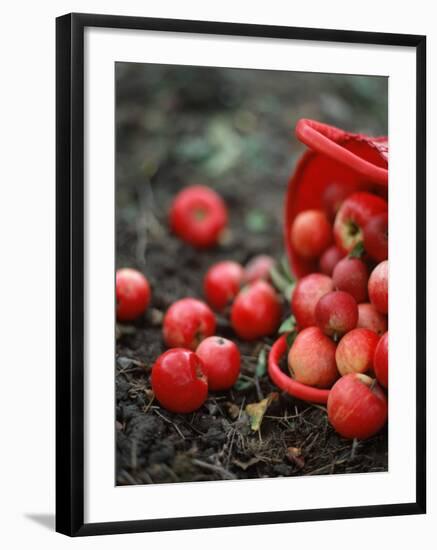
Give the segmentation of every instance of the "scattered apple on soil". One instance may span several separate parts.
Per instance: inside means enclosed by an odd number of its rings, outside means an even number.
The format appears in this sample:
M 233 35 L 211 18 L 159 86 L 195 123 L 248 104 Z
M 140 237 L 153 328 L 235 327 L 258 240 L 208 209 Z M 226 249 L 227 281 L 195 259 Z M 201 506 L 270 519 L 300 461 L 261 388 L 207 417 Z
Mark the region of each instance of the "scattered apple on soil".
M 208 271 L 204 279 L 204 294 L 209 305 L 213 308 L 219 311 L 223 310 L 235 297 L 238 293 L 243 280 L 244 272 L 243 268 L 239 263 L 232 261 L 223 261 L 213 265 Z
M 168 410 L 177 413 L 188 413 L 198 409 L 206 400 L 208 392 L 208 385 L 202 361 L 195 353 L 186 349 L 178 348 L 174 348 L 167 351 L 160 356 L 155 363 L 152 368 L 151 382 L 153 391 L 160 404 Z
M 372 369 L 375 350 L 379 340 L 379 336 L 374 332 L 370 330 L 361 328 L 357 328 L 344 335 L 337 346 L 336 357 L 337 368 L 342 376 L 351 373 L 364 373 Z
M 202 301 L 192 298 L 185 298 L 175 302 L 170 306 L 165 315 L 163 321 L 163 335 L 165 343 L 169 347 L 182 347 L 195 350 L 201 341 L 207 337 L 211 336 L 215 333 L 216 325 L 216 320 L 214 315 L 210 308 Z
M 368 297 L 368 281 L 369 277 L 368 273 L 368 269 L 366 265 L 361 259 L 346 257 L 338 262 L 334 269 L 332 277 L 333 283 L 336 289 L 350 293 L 355 299 L 357 303 L 366 302 Z
M 334 385 L 330 391 L 327 404 L 328 418 L 335 430 L 342 436 L 346 438 L 366 439 L 376 434 L 385 425 L 388 414 L 387 400 L 384 392 L 374 379 L 359 373 L 352 373 L 341 377 Z
M 203 363 L 205 372 L 207 376 L 209 389 L 215 391 L 229 389 L 234 385 L 240 374 L 240 353 L 238 348 L 235 343 L 227 339 L 218 336 L 214 336 L 204 339 L 197 348 L 196 353 L 201 359 Z
M 370 301 L 380 313 L 387 314 L 388 312 L 388 262 L 386 259 L 375 267 L 370 276 L 368 283 L 368 290 Z
M 338 371 L 336 365 L 335 356 L 336 346 L 332 340 L 327 336 L 317 327 L 308 327 L 301 331 L 297 336 L 288 354 L 288 364 L 291 375 L 299 382 L 309 385 L 321 388 L 329 388 L 338 377 Z
M 292 295 L 291 304 L 292 313 L 295 317 L 297 324 L 300 329 L 316 325 L 315 309 L 320 298 L 329 292 L 334 290 L 333 280 L 326 275 L 318 273 L 314 273 L 304 277 L 298 281 Z
M 179 238 L 195 247 L 204 248 L 212 247 L 217 244 L 223 231 L 227 225 L 228 215 L 226 206 L 222 198 L 213 190 L 205 186 L 198 185 L 194 185 L 185 188 L 175 197 L 171 206 L 169 217 L 171 229 Z
M 277 295 L 271 285 L 264 281 L 260 280 L 244 287 L 237 296 L 232 306 L 231 313 L 231 324 L 238 336 L 244 340 L 252 340 L 273 334 L 277 330 L 281 316 L 281 304 Z
M 358 319 L 357 328 L 365 328 L 374 331 L 380 337 L 385 331 L 386 333 L 388 325 L 387 316 L 379 312 L 372 304 L 368 303 L 362 303 L 358 305 Z
M 291 230 L 291 239 L 292 245 L 296 252 L 302 257 L 308 259 L 318 258 L 332 242 L 332 228 L 324 212 L 320 210 L 306 210 L 297 215 L 293 223 Z
M 336 340 L 356 327 L 358 319 L 358 307 L 356 301 L 351 294 L 343 291 L 333 291 L 324 295 L 318 302 L 316 307 L 315 314 L 317 325 L 326 335 L 332 337 Z
M 364 192 L 357 192 L 348 197 L 342 204 L 336 215 L 333 231 L 337 246 L 346 253 L 350 252 L 358 243 L 363 241 L 363 232 L 364 228 L 371 218 L 376 215 L 387 211 L 388 207 L 387 202 L 382 198 L 370 193 Z
M 376 348 L 374 358 L 374 369 L 376 377 L 378 381 L 383 387 L 388 388 L 388 349 L 389 341 L 388 332 L 386 332 L 380 339 Z
M 149 283 L 143 274 L 136 270 L 129 268 L 123 268 L 116 271 L 116 313 L 118 321 L 132 321 L 144 313 L 149 305 L 151 294 Z

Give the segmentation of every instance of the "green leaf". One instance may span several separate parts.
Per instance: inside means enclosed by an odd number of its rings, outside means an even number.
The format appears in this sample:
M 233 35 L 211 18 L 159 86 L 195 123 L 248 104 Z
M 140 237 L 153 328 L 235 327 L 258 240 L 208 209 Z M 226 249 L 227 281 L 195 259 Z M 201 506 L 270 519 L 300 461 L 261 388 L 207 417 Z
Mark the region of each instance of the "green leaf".
M 292 292 L 295 286 L 295 282 L 291 282 L 286 278 L 285 278 L 277 268 L 278 267 L 273 266 L 270 271 L 270 276 L 272 281 L 274 285 L 280 293 L 284 296 L 286 300 L 290 301 L 291 299 Z
M 267 227 L 268 223 L 266 215 L 262 211 L 257 209 L 252 209 L 254 210 L 249 211 L 246 216 L 245 223 L 247 228 L 252 232 L 256 233 L 260 233 L 264 231 Z
M 267 357 L 266 350 L 263 346 L 259 354 L 255 372 L 256 377 L 260 378 L 262 377 L 266 374 L 267 368 Z
M 235 390 L 240 392 L 244 391 L 248 389 L 254 385 L 254 381 L 250 379 L 240 377 L 236 382 L 234 386 Z
M 278 330 L 279 334 L 282 334 L 295 331 L 296 327 L 296 322 L 295 317 L 292 315 L 286 319 L 281 325 Z
M 297 330 L 296 330 L 292 332 L 291 332 L 286 335 L 287 353 L 291 348 L 298 334 Z
M 284 274 L 287 279 L 288 279 L 289 283 L 293 283 L 295 282 L 295 278 L 292 273 L 291 271 L 289 262 L 287 257 L 284 254 L 281 259 L 281 267 Z
M 351 251 L 349 254 L 350 259 L 351 258 L 360 258 L 364 255 L 365 251 L 364 245 L 363 241 L 359 241 Z

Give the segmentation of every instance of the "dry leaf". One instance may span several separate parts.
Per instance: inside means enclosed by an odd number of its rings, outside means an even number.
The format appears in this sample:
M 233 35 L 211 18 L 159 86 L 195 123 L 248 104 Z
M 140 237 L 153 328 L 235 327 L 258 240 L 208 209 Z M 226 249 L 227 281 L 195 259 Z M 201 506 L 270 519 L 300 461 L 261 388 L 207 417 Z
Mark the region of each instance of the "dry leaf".
M 278 398 L 278 393 L 274 392 L 269 394 L 266 398 L 261 401 L 257 403 L 253 403 L 246 406 L 245 411 L 249 415 L 251 423 L 251 429 L 254 431 L 259 431 L 265 412 L 272 402 Z

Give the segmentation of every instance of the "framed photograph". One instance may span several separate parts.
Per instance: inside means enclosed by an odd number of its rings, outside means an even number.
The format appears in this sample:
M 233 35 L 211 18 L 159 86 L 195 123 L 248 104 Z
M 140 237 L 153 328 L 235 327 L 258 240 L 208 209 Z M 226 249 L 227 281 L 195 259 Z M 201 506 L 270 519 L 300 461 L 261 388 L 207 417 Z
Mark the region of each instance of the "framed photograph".
M 425 226 L 425 94 L 426 40 L 423 36 L 70 13 L 57 19 L 57 408 L 56 530 L 71 536 L 202 528 L 426 513 L 425 416 Z

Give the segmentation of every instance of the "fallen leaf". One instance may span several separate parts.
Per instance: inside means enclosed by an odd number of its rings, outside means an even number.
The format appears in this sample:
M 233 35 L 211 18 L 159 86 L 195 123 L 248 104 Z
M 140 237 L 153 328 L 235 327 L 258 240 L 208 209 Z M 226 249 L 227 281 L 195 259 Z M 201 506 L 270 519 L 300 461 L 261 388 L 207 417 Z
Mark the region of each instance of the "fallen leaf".
M 274 400 L 278 399 L 278 393 L 274 392 L 269 394 L 266 398 L 257 403 L 248 404 L 245 409 L 250 418 L 251 429 L 254 431 L 258 431 L 259 430 L 265 413 L 270 405 Z
M 263 377 L 266 373 L 267 369 L 266 350 L 265 347 L 263 347 L 260 352 L 259 354 L 255 372 L 256 376 L 259 378 Z
M 279 334 L 282 334 L 292 332 L 296 330 L 296 321 L 295 317 L 292 314 L 291 316 L 284 320 L 281 325 L 278 331 Z

